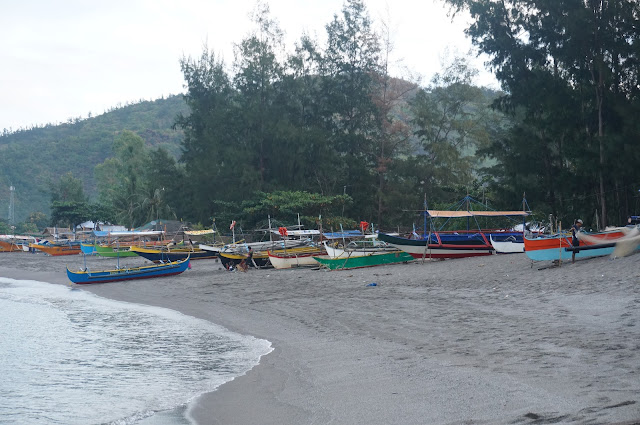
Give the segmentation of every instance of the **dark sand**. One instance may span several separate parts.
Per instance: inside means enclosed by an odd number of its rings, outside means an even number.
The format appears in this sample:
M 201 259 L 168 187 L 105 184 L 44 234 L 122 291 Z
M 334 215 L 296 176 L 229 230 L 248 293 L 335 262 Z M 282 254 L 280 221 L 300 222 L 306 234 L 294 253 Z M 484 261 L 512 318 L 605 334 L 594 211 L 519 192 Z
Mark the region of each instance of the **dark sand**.
M 191 414 L 198 424 L 564 424 L 640 424 L 640 254 L 616 260 L 601 257 L 541 270 L 537 269 L 547 263 L 532 264 L 523 253 L 332 272 L 317 270 L 251 270 L 246 273 L 224 271 L 212 260 L 192 261 L 192 269 L 177 277 L 81 286 L 86 290 L 108 298 L 165 307 L 211 321 L 237 332 L 271 340 L 274 348 L 252 371 L 193 402 Z M 0 254 L 0 276 L 68 284 L 64 265 L 77 269 L 83 266 L 82 257 L 47 257 L 42 254 Z M 110 268 L 116 260 L 95 258 L 87 260 L 92 269 Z M 145 261 L 135 257 L 120 263 L 139 264 Z

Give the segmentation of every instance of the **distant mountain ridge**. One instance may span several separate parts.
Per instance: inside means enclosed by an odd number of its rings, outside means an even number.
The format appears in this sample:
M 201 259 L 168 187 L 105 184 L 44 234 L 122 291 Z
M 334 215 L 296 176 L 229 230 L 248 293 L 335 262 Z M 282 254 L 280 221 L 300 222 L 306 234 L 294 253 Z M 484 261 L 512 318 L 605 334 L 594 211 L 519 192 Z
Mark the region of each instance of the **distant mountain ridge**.
M 7 219 L 9 209 L 10 185 L 15 186 L 15 222 L 22 222 L 31 212 L 40 211 L 48 215 L 50 202 L 49 183 L 56 182 L 60 175 L 70 172 L 84 182 L 84 192 L 93 199 L 96 195 L 96 184 L 93 173 L 94 167 L 112 155 L 112 145 L 115 137 L 124 130 L 130 130 L 142 137 L 148 145 L 155 148 L 162 147 L 177 158 L 180 154 L 180 149 L 183 139 L 183 131 L 171 129 L 177 115 L 189 112 L 182 95 L 177 95 L 150 101 L 145 101 L 116 108 L 97 116 L 56 125 L 47 125 L 0 135 L 0 218 Z

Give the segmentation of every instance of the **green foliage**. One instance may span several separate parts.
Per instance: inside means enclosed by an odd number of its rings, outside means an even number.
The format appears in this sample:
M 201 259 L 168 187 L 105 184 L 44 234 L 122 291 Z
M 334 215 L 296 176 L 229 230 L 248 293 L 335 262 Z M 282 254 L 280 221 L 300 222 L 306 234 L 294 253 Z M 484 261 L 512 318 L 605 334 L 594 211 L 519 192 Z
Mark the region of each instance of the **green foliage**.
M 73 222 L 85 213 L 93 220 L 116 222 L 132 227 L 163 217 L 198 223 L 218 223 L 224 231 L 234 219 L 245 228 L 265 226 L 266 216 L 286 226 L 297 222 L 298 213 L 306 227 L 329 227 L 354 227 L 360 219 L 392 228 L 417 222 L 425 196 L 430 204 L 454 202 L 467 193 L 482 193 L 500 209 L 513 209 L 524 193 L 537 210 L 587 218 L 599 205 L 602 216 L 625 217 L 637 202 L 640 125 L 635 118 L 640 111 L 637 51 L 638 4 L 630 1 L 600 2 L 590 9 L 584 3 L 567 0 L 447 0 L 454 7 L 467 8 L 474 20 L 467 31 L 482 52 L 487 54 L 506 92 L 500 93 L 473 85 L 475 72 L 463 58 L 454 58 L 424 87 L 389 76 L 390 39 L 377 35 L 363 0 L 348 0 L 326 26 L 326 44 L 304 35 L 287 56 L 280 28 L 265 3 L 258 3 L 253 16 L 254 27 L 238 44 L 231 71 L 215 53 L 205 48 L 200 57 L 180 60 L 187 90 L 184 96 L 126 106 L 99 117 L 0 136 L 0 208 L 8 202 L 8 192 L 2 188 L 15 184 L 17 217 L 25 217 L 32 210 L 48 211 L 41 198 L 53 200 L 52 220 Z M 86 202 L 88 212 L 65 202 Z
M 51 209 L 52 213 L 51 218 L 51 225 L 53 226 L 74 228 L 79 224 L 89 219 L 90 215 L 89 206 L 87 202 L 77 201 L 54 201 L 51 205 Z
M 472 181 L 474 172 L 477 168 L 476 150 L 484 146 L 488 138 L 487 131 L 492 122 L 487 119 L 490 100 L 485 98 L 481 89 L 472 85 L 472 78 L 478 71 L 471 69 L 463 58 L 455 57 L 445 68 L 443 74 L 436 74 L 427 90 L 420 90 L 411 103 L 414 111 L 415 134 L 419 137 L 419 141 L 429 165 L 429 176 L 424 176 L 423 180 L 430 189 L 459 184 L 468 184 Z
M 51 202 L 86 202 L 87 198 L 84 193 L 83 185 L 81 180 L 74 177 L 72 172 L 68 172 L 61 176 L 56 185 L 51 182 Z
M 93 173 L 95 165 L 101 163 L 111 155 L 114 136 L 126 129 L 134 132 L 143 138 L 148 146 L 156 148 L 163 147 L 175 158 L 179 157 L 183 133 L 171 128 L 177 115 L 187 109 L 182 96 L 173 96 L 155 101 L 146 101 L 114 108 L 101 115 L 85 119 L 71 119 L 66 123 L 57 125 L 49 124 L 0 134 L 0 211 L 6 211 L 9 203 L 9 185 L 15 186 L 15 213 L 17 221 L 24 220 L 31 211 L 42 211 L 48 214 L 51 200 L 49 182 L 57 182 L 59 177 L 69 172 L 82 181 L 82 186 L 85 194 L 92 199 L 97 198 L 97 184 Z
M 640 79 L 637 47 L 640 43 L 640 3 L 632 0 L 585 2 L 569 0 L 518 0 L 507 2 L 495 0 L 447 0 L 456 10 L 467 9 L 473 20 L 467 31 L 481 51 L 489 56 L 490 62 L 507 93 L 495 106 L 513 117 L 515 124 L 503 137 L 494 138 L 493 143 L 486 151 L 499 161 L 493 171 L 497 178 L 497 191 L 516 193 L 525 189 L 537 203 L 567 222 L 578 216 L 595 218 L 594 210 L 599 209 L 599 218 L 602 225 L 610 222 L 623 223 L 630 212 L 640 181 L 640 170 L 631 163 L 638 160 L 638 150 L 629 147 L 640 143 L 637 120 L 630 118 L 640 107 Z
M 243 212 L 248 219 L 260 220 L 269 215 L 273 217 L 277 217 L 281 222 L 295 223 L 299 213 L 301 217 L 309 217 L 322 216 L 326 218 L 337 216 L 341 208 L 352 203 L 352 198 L 348 195 L 327 196 L 316 193 L 310 193 L 302 191 L 277 191 L 269 193 L 257 192 L 255 200 L 251 201 L 245 201 L 243 204 Z M 315 218 L 311 223 L 315 223 Z
M 22 222 L 17 225 L 15 231 L 16 234 L 25 235 L 34 235 L 39 234 L 41 233 L 43 229 L 38 228 L 35 223 L 29 222 Z
M 100 206 L 95 210 L 97 214 L 107 217 L 113 217 L 114 221 L 125 224 L 129 228 L 133 228 L 160 217 L 176 217 L 175 211 L 168 203 L 166 194 L 174 195 L 178 199 L 179 189 L 183 180 L 183 175 L 179 170 L 174 159 L 162 148 L 151 150 L 147 148 L 142 138 L 132 132 L 124 131 L 116 139 L 113 146 L 114 156 L 105 160 L 102 164 L 97 165 L 95 170 L 96 176 L 99 181 L 100 197 Z M 104 206 L 111 206 L 107 211 Z
M 44 230 L 47 226 L 49 222 L 49 218 L 42 212 L 37 211 L 29 214 L 28 218 L 25 221 L 25 227 L 30 227 L 28 228 L 34 227 L 40 231 Z

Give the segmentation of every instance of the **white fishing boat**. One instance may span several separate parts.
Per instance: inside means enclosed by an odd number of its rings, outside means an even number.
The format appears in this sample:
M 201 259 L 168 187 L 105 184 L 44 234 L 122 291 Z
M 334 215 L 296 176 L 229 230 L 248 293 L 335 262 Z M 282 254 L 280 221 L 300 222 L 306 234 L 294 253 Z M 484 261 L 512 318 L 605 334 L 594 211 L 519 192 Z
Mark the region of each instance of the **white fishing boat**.
M 355 240 L 350 242 L 344 247 L 334 245 L 324 242 L 324 244 L 328 257 L 332 259 L 339 258 L 349 258 L 370 255 L 373 253 L 391 252 L 398 251 L 398 249 L 391 246 L 385 242 L 380 241 L 376 239 Z
M 327 254 L 324 248 L 310 246 L 308 247 L 285 250 L 269 251 L 268 254 L 272 266 L 277 269 L 285 269 L 297 267 L 312 267 L 320 265 L 313 257 L 328 258 Z
M 497 241 L 493 239 L 493 235 L 490 235 L 490 240 L 491 244 L 497 253 L 505 253 L 503 254 L 512 253 L 525 253 L 524 245 L 524 241 L 520 238 L 520 240 L 512 236 L 509 237 L 501 241 Z

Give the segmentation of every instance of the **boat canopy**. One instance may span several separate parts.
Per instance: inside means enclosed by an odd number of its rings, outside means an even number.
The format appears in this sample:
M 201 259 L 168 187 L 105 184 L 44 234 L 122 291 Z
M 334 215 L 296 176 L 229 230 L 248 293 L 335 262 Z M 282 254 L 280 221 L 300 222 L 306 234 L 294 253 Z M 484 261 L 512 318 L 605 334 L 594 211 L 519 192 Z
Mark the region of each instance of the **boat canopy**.
M 363 237 L 362 231 L 358 230 L 346 230 L 348 231 L 337 232 L 327 233 L 323 233 L 323 237 L 327 239 L 353 238 L 356 237 Z
M 207 229 L 203 230 L 198 230 L 184 231 L 184 234 L 190 236 L 197 236 L 209 234 L 213 234 L 215 231 L 212 229 Z
M 307 230 L 291 230 L 287 229 L 286 235 L 289 236 L 311 236 L 320 235 L 320 231 L 311 229 Z M 273 229 L 270 231 L 274 234 L 280 234 L 279 230 L 277 229 Z
M 159 236 L 165 233 L 163 231 L 116 231 L 112 232 L 106 231 L 94 231 L 93 232 L 96 237 L 110 237 L 133 236 Z
M 469 217 L 489 217 L 512 216 L 527 216 L 530 214 L 525 211 L 481 211 L 441 210 L 427 210 L 428 215 L 432 217 L 444 217 L 448 218 Z

